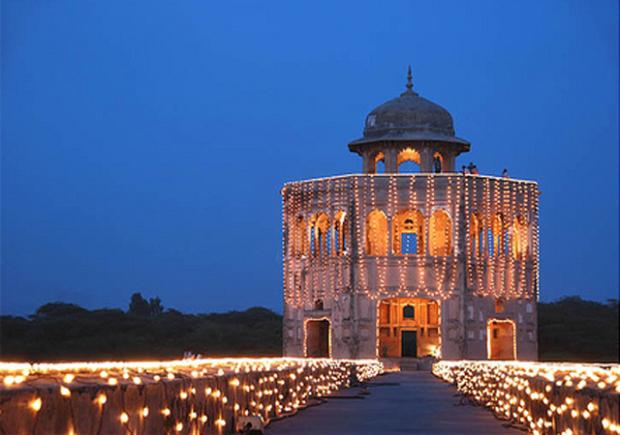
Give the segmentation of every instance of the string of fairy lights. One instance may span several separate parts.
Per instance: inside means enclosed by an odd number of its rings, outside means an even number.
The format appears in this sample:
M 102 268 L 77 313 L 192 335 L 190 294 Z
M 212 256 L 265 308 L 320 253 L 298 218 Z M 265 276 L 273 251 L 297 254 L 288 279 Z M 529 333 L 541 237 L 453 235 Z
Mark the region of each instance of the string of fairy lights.
M 335 298 L 350 290 L 350 272 L 353 267 L 356 273 L 355 291 L 376 300 L 398 293 L 402 297 L 429 297 L 442 301 L 454 296 L 458 288 L 459 264 L 464 264 L 466 285 L 475 295 L 507 299 L 537 297 L 539 280 L 538 249 L 538 186 L 534 182 L 495 177 L 451 174 L 383 174 L 351 175 L 288 183 L 283 187 L 284 279 L 286 304 L 298 307 L 309 305 L 322 298 Z M 418 252 L 400 252 L 405 232 L 415 232 Z M 404 223 L 407 218 L 414 223 L 411 231 Z
M 601 365 L 591 364 L 481 361 L 440 361 L 433 365 L 433 373 L 440 378 L 455 385 L 458 390 L 475 402 L 491 409 L 497 417 L 509 421 L 526 429 L 532 434 L 539 435 L 616 434 L 620 433 L 620 364 Z
M 198 359 L 167 361 L 74 363 L 47 364 L 0 363 L 0 426 L 4 433 L 161 433 L 221 433 L 239 430 L 234 426 L 242 417 L 255 416 L 265 423 L 272 419 L 291 414 L 304 407 L 311 399 L 329 395 L 336 390 L 349 386 L 353 378 L 363 381 L 379 374 L 383 369 L 381 363 L 375 360 L 350 360 L 271 358 L 233 358 L 229 359 Z

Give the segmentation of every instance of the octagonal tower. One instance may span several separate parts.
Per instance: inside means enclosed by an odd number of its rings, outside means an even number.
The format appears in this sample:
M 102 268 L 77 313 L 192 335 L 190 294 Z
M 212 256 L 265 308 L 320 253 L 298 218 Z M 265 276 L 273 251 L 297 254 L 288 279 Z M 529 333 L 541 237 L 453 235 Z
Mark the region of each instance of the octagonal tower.
M 290 356 L 356 358 L 533 359 L 537 358 L 536 307 L 538 292 L 538 187 L 536 182 L 454 172 L 456 156 L 470 149 L 470 143 L 455 136 L 452 117 L 444 108 L 414 93 L 410 68 L 405 92 L 374 109 L 366 118 L 363 137 L 350 143 L 348 148 L 363 158 L 363 174 L 332 177 L 287 183 L 283 188 L 284 354 Z M 402 173 L 406 164 L 415 164 L 414 173 Z

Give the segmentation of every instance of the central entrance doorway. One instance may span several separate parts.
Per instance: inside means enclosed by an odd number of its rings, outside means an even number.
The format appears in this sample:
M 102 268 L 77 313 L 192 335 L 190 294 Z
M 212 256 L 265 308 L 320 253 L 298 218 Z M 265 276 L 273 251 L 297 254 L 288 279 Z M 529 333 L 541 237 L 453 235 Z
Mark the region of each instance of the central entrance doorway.
M 430 299 L 422 298 L 388 298 L 378 302 L 377 313 L 377 330 L 378 336 L 377 357 L 382 358 L 412 357 L 417 358 L 437 354 L 440 344 L 439 326 L 440 326 L 438 302 Z
M 417 331 L 406 330 L 401 332 L 401 357 L 417 357 Z

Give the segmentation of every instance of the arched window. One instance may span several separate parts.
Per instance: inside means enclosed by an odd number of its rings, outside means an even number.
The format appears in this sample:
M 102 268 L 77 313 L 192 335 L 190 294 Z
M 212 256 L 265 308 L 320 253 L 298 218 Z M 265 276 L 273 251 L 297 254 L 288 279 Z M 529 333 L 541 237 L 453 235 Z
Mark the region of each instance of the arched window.
M 517 216 L 514 221 L 512 228 L 512 254 L 515 259 L 521 259 L 525 258 L 528 254 L 528 229 L 524 219 L 520 216 Z
M 415 313 L 414 306 L 410 305 L 405 305 L 403 308 L 403 318 L 406 319 L 414 319 L 415 317 Z
M 419 153 L 415 150 L 411 148 L 407 148 L 399 152 L 397 156 L 397 164 L 399 173 L 405 173 L 420 172 L 420 165 L 421 161 Z M 407 162 L 412 162 L 408 165 Z
M 324 305 L 323 300 L 319 299 L 318 298 L 315 302 L 314 307 L 315 310 L 322 310 L 324 309 Z
M 483 239 L 484 235 L 482 228 L 482 221 L 480 217 L 476 214 L 472 213 L 470 220 L 470 230 L 471 252 L 471 256 L 476 257 L 482 254 Z
M 328 242 L 329 242 L 328 238 L 329 228 L 330 228 L 328 216 L 324 213 L 320 213 L 317 218 L 315 228 L 315 239 L 316 247 L 315 252 L 319 255 L 324 255 L 329 254 Z
M 439 173 L 443 172 L 444 164 L 443 156 L 439 152 L 435 152 L 433 156 L 433 172 L 435 173 Z
M 306 232 L 306 226 L 304 217 L 300 215 L 297 218 L 295 222 L 295 228 L 293 244 L 293 249 L 294 255 L 302 255 L 306 254 L 307 241 Z
M 432 215 L 430 219 L 429 249 L 432 256 L 447 256 L 452 254 L 452 224 L 448 213 L 443 210 L 437 210 Z
M 344 211 L 338 211 L 335 215 L 333 226 L 334 232 L 333 231 L 334 245 L 334 251 L 335 255 L 343 255 L 346 248 L 346 215 Z
M 310 253 L 314 256 L 325 255 L 329 253 L 328 246 L 328 235 L 330 228 L 328 216 L 324 213 L 318 213 L 312 217 L 309 223 L 309 237 Z
M 366 225 L 366 255 L 383 256 L 387 255 L 387 242 L 388 238 L 387 229 L 387 217 L 382 211 L 375 209 L 368 214 Z
M 404 210 L 399 212 L 394 216 L 393 223 L 393 251 L 395 255 L 405 255 L 422 254 L 425 252 L 424 247 L 424 218 L 421 212 L 417 210 Z
M 385 173 L 385 156 L 383 152 L 377 152 L 374 157 L 373 160 L 373 173 Z

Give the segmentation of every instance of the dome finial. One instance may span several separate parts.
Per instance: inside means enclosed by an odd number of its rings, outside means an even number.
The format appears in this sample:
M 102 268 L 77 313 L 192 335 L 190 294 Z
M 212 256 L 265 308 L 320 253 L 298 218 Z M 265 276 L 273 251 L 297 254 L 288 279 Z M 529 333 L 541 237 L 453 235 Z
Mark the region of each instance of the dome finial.
M 408 91 L 408 92 L 412 92 L 413 84 L 412 80 L 412 76 L 411 65 L 408 66 L 407 82 L 406 87 Z

